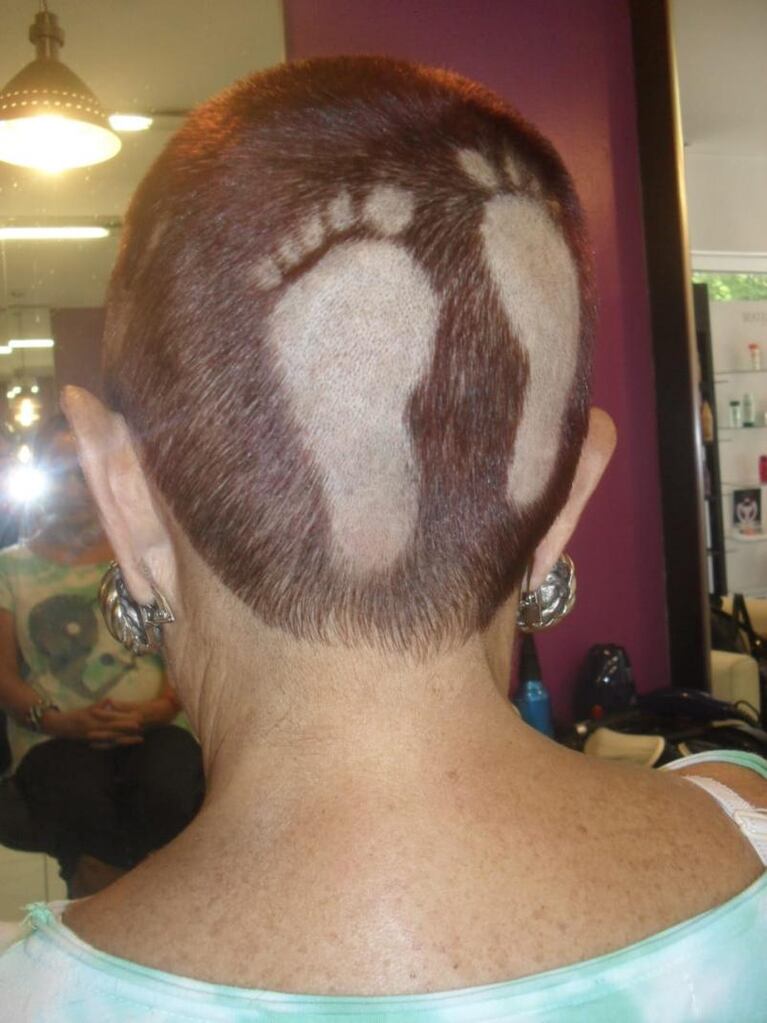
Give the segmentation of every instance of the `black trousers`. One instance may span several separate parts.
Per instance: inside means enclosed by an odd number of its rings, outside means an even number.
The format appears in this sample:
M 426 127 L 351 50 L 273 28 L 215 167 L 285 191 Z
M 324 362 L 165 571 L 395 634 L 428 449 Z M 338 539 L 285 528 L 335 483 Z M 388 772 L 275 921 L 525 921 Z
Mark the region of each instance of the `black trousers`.
M 59 860 L 62 878 L 69 880 L 81 855 L 88 854 L 116 867 L 130 870 L 150 852 L 166 844 L 188 825 L 199 808 L 205 791 L 200 746 L 186 730 L 170 725 L 146 731 L 142 744 L 98 750 L 78 741 L 51 739 L 32 748 L 21 761 L 13 778 L 26 803 L 45 852 Z

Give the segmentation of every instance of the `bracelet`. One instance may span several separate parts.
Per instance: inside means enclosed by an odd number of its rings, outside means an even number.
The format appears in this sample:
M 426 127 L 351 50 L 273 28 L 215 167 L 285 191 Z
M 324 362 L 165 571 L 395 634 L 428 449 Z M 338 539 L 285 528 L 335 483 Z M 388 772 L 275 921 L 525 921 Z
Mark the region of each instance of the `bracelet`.
M 29 709 L 25 717 L 25 722 L 29 728 L 37 732 L 42 732 L 42 716 L 49 710 L 60 711 L 60 708 L 48 697 L 44 697 L 38 695 L 38 702 L 32 705 Z

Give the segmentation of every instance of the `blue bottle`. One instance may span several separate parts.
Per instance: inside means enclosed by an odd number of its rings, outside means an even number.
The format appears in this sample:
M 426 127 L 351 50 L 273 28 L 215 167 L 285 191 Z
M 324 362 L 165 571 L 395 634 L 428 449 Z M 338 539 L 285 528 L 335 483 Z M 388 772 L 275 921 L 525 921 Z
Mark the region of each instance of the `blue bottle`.
M 542 680 L 540 666 L 533 636 L 528 633 L 523 634 L 519 675 L 519 685 L 513 699 L 524 721 L 542 733 L 553 738 L 554 734 L 550 696 Z

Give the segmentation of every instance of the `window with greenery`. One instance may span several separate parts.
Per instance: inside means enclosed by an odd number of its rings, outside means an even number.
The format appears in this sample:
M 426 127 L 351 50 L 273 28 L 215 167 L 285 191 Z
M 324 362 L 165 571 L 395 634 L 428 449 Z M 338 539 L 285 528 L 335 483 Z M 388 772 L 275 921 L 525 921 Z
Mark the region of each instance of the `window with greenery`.
M 723 273 L 693 272 L 693 283 L 704 283 L 708 285 L 709 296 L 712 301 L 767 300 L 767 273 Z

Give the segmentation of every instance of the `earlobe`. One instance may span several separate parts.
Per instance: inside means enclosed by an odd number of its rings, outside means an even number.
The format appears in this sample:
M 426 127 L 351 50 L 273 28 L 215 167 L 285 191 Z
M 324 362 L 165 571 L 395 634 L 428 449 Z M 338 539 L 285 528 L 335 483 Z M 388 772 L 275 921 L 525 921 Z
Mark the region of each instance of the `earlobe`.
M 69 386 L 62 392 L 62 406 L 76 438 L 80 460 L 104 527 L 131 595 L 140 604 L 150 603 L 153 598 L 153 581 L 148 578 L 148 569 L 166 576 L 168 566 L 154 565 L 152 554 L 167 543 L 167 534 L 154 508 L 148 486 L 125 421 L 119 414 L 110 411 L 95 397 L 83 389 Z
M 589 427 L 583 446 L 568 500 L 535 552 L 530 573 L 529 589 L 534 590 L 539 587 L 571 538 L 583 510 L 598 484 L 610 461 L 616 445 L 616 430 L 611 417 L 601 409 L 591 408 Z

